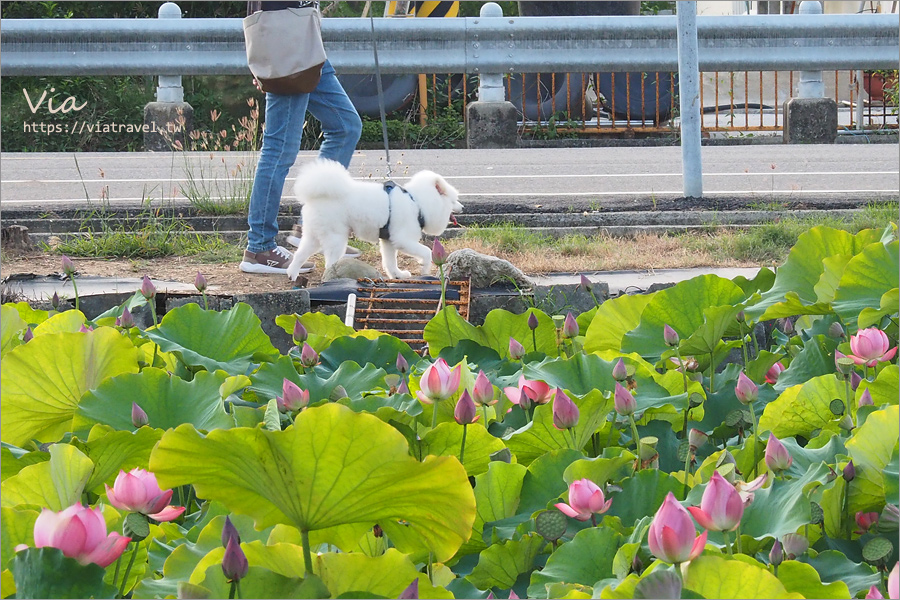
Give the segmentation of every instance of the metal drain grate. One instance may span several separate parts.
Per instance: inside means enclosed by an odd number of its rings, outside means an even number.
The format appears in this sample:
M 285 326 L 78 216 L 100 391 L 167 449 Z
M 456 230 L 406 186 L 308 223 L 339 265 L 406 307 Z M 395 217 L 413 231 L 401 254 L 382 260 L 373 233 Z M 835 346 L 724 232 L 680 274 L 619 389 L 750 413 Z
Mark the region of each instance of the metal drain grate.
M 422 350 L 427 346 L 423 336 L 425 326 L 436 313 L 440 302 L 440 280 L 378 280 L 358 279 L 358 284 L 352 323 L 347 323 L 357 329 L 374 329 L 394 336 L 406 342 L 415 350 Z M 464 319 L 468 319 L 470 299 L 470 280 L 452 280 L 447 282 L 445 305 L 455 306 L 458 312 Z

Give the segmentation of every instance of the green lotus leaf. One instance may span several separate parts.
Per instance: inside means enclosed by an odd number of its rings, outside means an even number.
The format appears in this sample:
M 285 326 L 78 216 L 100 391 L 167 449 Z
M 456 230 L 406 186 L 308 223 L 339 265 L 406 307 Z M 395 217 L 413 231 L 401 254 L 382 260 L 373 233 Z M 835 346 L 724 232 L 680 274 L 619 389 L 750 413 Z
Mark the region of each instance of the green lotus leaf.
M 370 364 L 389 373 L 397 373 L 396 362 L 398 354 L 402 354 L 409 364 L 413 365 L 421 359 L 409 346 L 406 342 L 388 335 L 382 335 L 374 339 L 346 336 L 335 339 L 328 348 L 321 353 L 319 370 L 324 369 L 335 373 L 344 362 L 353 361 L 360 365 Z
M 386 389 L 384 379 L 385 371 L 368 363 L 363 367 L 353 361 L 347 361 L 342 364 L 331 374 L 326 378 L 320 377 L 317 371 L 300 375 L 295 368 L 291 359 L 285 356 L 271 363 L 262 364 L 258 370 L 250 376 L 252 383 L 248 389 L 256 395 L 256 401 L 264 403 L 273 398 L 282 395 L 283 383 L 284 379 L 288 379 L 310 393 L 310 402 L 314 404 L 329 398 L 333 390 L 339 385 L 343 386 L 351 399 L 360 399 L 363 393 L 379 388 Z
M 475 485 L 476 515 L 474 523 L 472 536 L 469 540 L 460 550 L 460 554 L 467 554 L 481 551 L 487 546 L 482 537 L 482 529 L 485 523 L 502 520 L 515 515 L 519 506 L 522 487 L 526 471 L 525 467 L 516 463 L 508 463 L 500 461 L 494 461 L 489 463 L 487 471 L 475 477 Z
M 131 431 L 135 429 L 131 419 L 132 404 L 136 403 L 147 413 L 150 427 L 168 430 L 186 422 L 204 430 L 234 427 L 234 418 L 225 412 L 224 403 L 219 394 L 219 388 L 228 376 L 224 371 L 210 372 L 198 372 L 192 381 L 188 382 L 161 369 L 146 368 L 138 374 L 126 374 L 111 378 L 84 395 L 79 403 L 73 423 L 74 432 L 84 430 L 96 423 L 106 424 L 118 430 Z
M 833 304 L 834 309 L 847 327 L 849 335 L 856 332 L 857 326 L 856 317 L 865 309 L 882 309 L 882 296 L 897 288 L 900 278 L 900 259 L 898 259 L 898 240 L 888 244 L 874 243 L 867 246 L 850 260 L 835 292 Z M 896 314 L 898 306 L 895 301 L 892 307 L 893 313 L 887 314 Z
M 793 358 L 787 369 L 780 375 L 774 388 L 780 392 L 790 387 L 803 384 L 813 378 L 835 372 L 834 358 L 834 352 L 838 345 L 837 341 L 823 335 L 815 335 L 805 344 L 799 354 Z
M 547 508 L 548 503 L 557 499 L 566 491 L 568 486 L 564 479 L 564 474 L 567 468 L 575 461 L 584 457 L 581 453 L 570 449 L 559 449 L 543 455 L 532 462 L 528 467 L 522 483 L 519 512 L 526 513 L 530 516 L 533 512 Z
M 433 357 L 438 356 L 442 349 L 454 346 L 464 340 L 469 340 L 486 347 L 491 347 L 491 343 L 483 329 L 471 324 L 459 315 L 455 306 L 447 306 L 438 313 L 425 325 L 423 336 L 429 347 L 429 354 Z M 508 355 L 508 348 L 505 352 L 497 350 L 501 356 Z
M 5 304 L 0 307 L 0 356 L 5 356 L 8 351 L 22 343 L 21 334 L 29 324 L 21 317 L 19 312 L 13 305 Z
M 823 375 L 811 379 L 804 384 L 791 387 L 780 394 L 776 399 L 765 406 L 763 413 L 759 420 L 759 431 L 770 431 L 780 439 L 797 435 L 811 437 L 814 431 L 825 427 L 836 428 L 836 418 L 829 406 L 834 399 L 846 399 L 845 385 L 832 375 Z
M 410 417 L 415 417 L 423 413 L 423 406 L 417 399 L 407 394 L 393 394 L 389 396 L 371 394 L 352 399 L 346 398 L 336 401 L 341 404 L 347 406 L 356 412 L 370 412 L 386 422 L 393 420 L 402 422 L 407 420 L 411 423 Z
M 714 306 L 703 309 L 703 322 L 688 338 L 682 341 L 680 348 L 682 356 L 714 353 L 725 335 L 727 330 L 736 324 L 736 316 L 744 307 L 741 303 L 733 306 Z
M 543 454 L 557 449 L 572 448 L 573 442 L 570 432 L 557 429 L 553 423 L 551 403 L 534 407 L 533 421 L 503 439 L 520 463 L 527 465 Z M 611 407 L 612 401 L 604 397 L 600 390 L 594 390 L 581 397 L 569 394 L 573 402 L 578 406 L 580 413 L 579 421 L 573 429 L 575 449 L 577 450 L 585 446 L 594 432 L 605 422 L 607 413 Z
M 827 584 L 838 582 L 844 583 L 849 589 L 850 594 L 855 597 L 861 592 L 867 590 L 873 585 L 881 584 L 881 579 L 875 568 L 865 563 L 856 563 L 847 558 L 844 554 L 835 550 L 825 550 L 813 557 L 808 554 L 798 557 L 797 561 L 809 564 L 816 570 L 821 581 Z M 818 596 L 806 596 L 810 597 L 820 597 Z
M 16 309 L 20 316 L 26 323 L 32 327 L 35 327 L 48 319 L 52 315 L 49 311 L 32 308 L 28 302 L 23 301 L 15 303 L 9 303 L 2 305 Z
M 251 567 L 263 567 L 272 572 L 285 577 L 294 577 L 300 575 L 305 575 L 305 571 L 302 547 L 296 544 L 288 543 L 274 543 L 269 545 L 259 540 L 254 540 L 247 542 L 242 541 L 241 547 Z M 224 556 L 225 548 L 219 545 L 204 556 L 197 563 L 192 572 L 188 581 L 209 588 L 209 579 L 204 583 L 208 569 L 212 566 L 219 566 Z M 223 580 L 220 566 L 219 577 Z M 247 593 L 242 588 L 242 596 Z
M 238 303 L 231 309 L 219 312 L 205 310 L 197 304 L 190 303 L 171 310 L 165 315 L 157 328 L 146 330 L 147 336 L 159 345 L 161 350 L 174 353 L 189 365 L 202 367 L 209 371 L 221 369 L 233 375 L 246 373 L 253 363 L 273 360 L 280 355 L 261 328 L 261 323 L 251 307 L 244 303 Z
M 93 469 L 93 462 L 73 445 L 55 444 L 50 447 L 50 460 L 25 467 L 16 475 L 2 482 L 1 506 L 11 507 L 22 504 L 27 504 L 47 507 L 55 511 L 60 511 L 79 501 Z
M 884 317 L 892 315 L 897 313 L 897 308 L 900 303 L 900 288 L 895 288 L 883 294 L 879 302 L 879 308 L 876 309 L 871 307 L 863 308 L 860 312 L 857 319 L 857 326 L 860 330 L 874 325 L 876 326 L 880 325 Z
M 900 502 L 900 449 L 895 446 L 891 459 L 882 471 L 884 480 L 885 500 L 886 503 L 896 505 Z
M 453 598 L 452 594 L 441 588 L 429 586 L 427 575 L 420 573 L 408 556 L 390 547 L 384 554 L 374 557 L 353 553 L 328 553 L 316 556 L 316 572 L 327 587 L 332 597 L 339 597 L 343 594 L 355 592 L 387 598 L 397 598 L 415 579 L 419 579 L 420 592 L 419 597 L 426 598 Z
M 82 565 L 76 560 L 65 556 L 60 549 L 49 547 L 27 549 L 16 554 L 11 563 L 10 567 L 16 581 L 16 598 L 114 598 L 117 590 L 104 582 L 105 569 L 94 563 Z
M 65 433 L 71 431 L 72 419 L 78 403 L 84 392 L 97 387 L 104 379 L 125 373 L 133 373 L 138 370 L 137 351 L 129 340 L 111 328 L 101 328 L 87 333 L 62 333 L 37 336 L 29 343 L 16 348 L 7 354 L 0 375 L 0 399 L 3 415 L 1 426 L 3 440 L 14 445 L 22 445 L 34 438 L 43 442 L 59 440 Z
M 878 374 L 874 381 L 863 380 L 860 384 L 857 393 L 857 399 L 865 389 L 868 389 L 875 405 L 878 406 L 885 404 L 897 404 L 900 397 L 900 368 L 895 364 L 888 364 Z
M 597 311 L 586 332 L 584 348 L 586 352 L 593 352 L 606 350 L 621 351 L 625 335 L 636 328 L 640 324 L 642 312 L 649 303 L 658 292 L 648 294 L 622 295 L 604 302 L 598 307 Z
M 613 577 L 612 564 L 618 548 L 622 541 L 621 535 L 609 528 L 595 528 L 591 527 L 578 532 L 571 541 L 563 544 L 551 554 L 544 568 L 531 574 L 528 598 L 548 598 L 548 589 L 549 585 L 555 583 L 575 583 L 592 587 L 596 582 L 609 577 Z
M 252 382 L 248 376 L 244 375 L 228 376 L 220 387 L 219 390 L 219 395 L 223 400 L 251 385 Z
M 538 533 L 528 533 L 518 540 L 507 540 L 501 543 L 491 545 L 480 553 L 478 563 L 466 579 L 481 590 L 496 587 L 506 589 L 511 588 L 519 576 L 525 573 L 529 573 L 534 567 L 534 561 L 547 543 Z
M 704 598 L 735 598 L 752 599 L 803 598 L 800 594 L 789 592 L 775 576 L 757 563 L 753 564 L 739 560 L 729 560 L 716 556 L 701 556 L 689 563 L 684 579 L 684 587 L 698 594 Z
M 79 332 L 86 321 L 85 315 L 79 311 L 75 310 L 70 310 L 53 315 L 39 325 L 34 330 L 35 336 L 59 333 L 72 333 Z
M 856 428 L 846 446 L 856 469 L 856 478 L 850 482 L 849 499 L 849 510 L 851 515 L 860 512 L 880 511 L 885 502 L 885 484 L 883 471 L 890 462 L 900 438 L 900 409 L 896 406 L 890 406 L 870 414 L 862 426 Z
M 10 477 L 14 476 L 24 468 L 28 466 L 49 460 L 50 454 L 44 451 L 39 451 L 25 452 L 18 448 L 15 454 L 11 448 L 4 445 L 0 451 L 0 480 L 4 481 Z
M 749 297 L 756 292 L 764 292 L 771 288 L 775 280 L 775 273 L 769 269 L 764 267 L 759 269 L 758 273 L 753 279 L 749 280 L 743 276 L 736 276 L 731 280 L 744 291 L 745 296 Z
M 682 497 L 684 485 L 673 476 L 655 469 L 646 469 L 637 472 L 634 476 L 624 480 L 621 484 L 622 492 L 611 495 L 612 503 L 607 514 L 620 517 L 623 523 L 630 524 L 646 516 L 653 516 L 662 504 L 667 494 L 671 492 L 678 497 Z
M 134 294 L 121 304 L 110 308 L 92 319 L 93 322 L 98 325 L 114 325 L 116 319 L 122 315 L 126 306 L 132 314 L 139 308 L 147 305 L 149 300 L 142 294 L 140 290 L 136 290 Z
M 509 354 L 509 339 L 513 338 L 520 342 L 529 353 L 535 351 L 554 356 L 558 355 L 556 336 L 556 329 L 551 318 L 540 310 L 531 309 L 519 315 L 502 309 L 495 309 L 489 312 L 481 326 L 470 325 L 459 316 L 454 307 L 447 307 L 435 316 L 425 327 L 424 338 L 428 343 L 431 356 L 437 356 L 444 348 L 454 346 L 463 340 L 471 340 L 481 345 L 494 349 L 502 357 L 507 358 Z M 532 332 L 527 323 L 532 313 L 538 318 L 538 327 Z M 448 321 L 450 328 L 448 336 Z
M 96 425 L 91 430 L 84 448 L 88 457 L 93 463 L 93 471 L 85 487 L 85 491 L 96 491 L 105 483 L 111 486 L 120 470 L 129 471 L 134 468 L 147 469 L 151 451 L 162 436 L 163 430 L 144 426 L 136 431 L 116 431 L 105 425 Z
M 212 431 L 204 437 L 188 424 L 166 433 L 151 456 L 150 467 L 164 488 L 193 483 L 199 497 L 222 501 L 232 511 L 253 516 L 259 529 L 282 522 L 307 531 L 352 525 L 358 537 L 377 522 L 400 551 L 432 551 L 439 562 L 450 557 L 469 536 L 475 515 L 475 499 L 463 468 L 455 458 L 429 456 L 422 464 L 409 456 L 406 441 L 400 433 L 374 416 L 357 413 L 333 403 L 301 411 L 291 429 L 275 432 L 241 428 Z
M 249 566 L 247 576 L 240 581 L 240 593 L 242 598 L 274 599 L 283 598 L 301 599 L 308 598 L 330 598 L 328 590 L 318 577 L 314 576 L 305 578 L 291 577 L 279 574 L 261 566 Z M 232 587 L 224 578 L 220 564 L 208 566 L 198 584 L 186 584 L 190 588 L 207 591 L 209 598 L 228 598 Z M 182 596 L 181 592 L 185 589 L 183 585 L 178 585 L 179 597 L 201 597 L 199 596 Z
M 834 599 L 848 599 L 852 597 L 846 583 L 842 581 L 837 581 L 825 584 L 821 581 L 819 575 L 813 567 L 807 564 L 793 560 L 789 560 L 782 563 L 779 567 L 777 576 L 787 591 L 801 594 L 803 598 Z
M 15 547 L 20 544 L 34 546 L 33 532 L 34 524 L 40 513 L 35 510 L 4 507 L 0 509 L 0 548 L 2 552 L 0 556 L 0 570 L 7 568 L 9 562 L 15 554 Z
M 757 383 L 761 383 L 765 381 L 765 376 L 768 370 L 777 362 L 784 358 L 784 354 L 773 353 L 766 350 L 761 350 L 756 358 L 751 360 L 748 365 L 745 372 L 750 379 Z M 782 379 L 779 376 L 779 381 Z
M 831 303 L 834 299 L 834 295 L 845 269 L 854 256 L 847 254 L 831 255 L 823 259 L 823 264 L 824 270 L 818 281 L 813 288 L 819 303 L 826 304 Z
M 795 478 L 804 476 L 811 466 L 822 463 L 834 465 L 837 461 L 837 456 L 847 454 L 843 439 L 834 432 L 823 431 L 820 435 L 805 446 L 801 447 L 793 437 L 780 440 L 790 454 L 793 460 L 791 466 L 786 473 Z
M 467 426 L 465 453 L 463 463 L 468 475 L 478 475 L 486 472 L 491 461 L 490 455 L 505 448 L 503 441 L 493 436 L 478 422 Z M 440 423 L 435 429 L 429 431 L 422 439 L 422 446 L 423 454 L 430 454 L 440 456 L 459 456 L 462 439 L 463 427 L 455 422 Z
M 596 483 L 602 487 L 609 481 L 617 481 L 632 474 L 634 462 L 636 456 L 630 452 L 620 448 L 607 448 L 613 455 L 607 456 L 607 450 L 603 456 L 578 460 L 568 466 L 564 473 L 564 478 L 567 484 L 579 479 L 586 478 Z
M 292 335 L 295 323 L 299 321 L 307 331 L 309 337 L 306 341 L 315 351 L 321 353 L 336 339 L 343 336 L 355 335 L 356 331 L 352 327 L 345 325 L 342 319 L 335 315 L 330 315 L 319 312 L 309 312 L 302 315 L 291 314 L 279 315 L 275 320 L 276 325 L 282 327 L 288 335 Z
M 801 314 L 826 314 L 831 310 L 828 302 L 819 303 L 815 288 L 825 270 L 825 257 L 841 255 L 855 256 L 868 245 L 878 241 L 881 233 L 875 230 L 864 230 L 855 235 L 848 232 L 827 227 L 815 227 L 800 235 L 797 242 L 791 250 L 786 261 L 778 270 L 772 288 L 762 294 L 761 300 L 745 310 L 749 318 L 760 321 Z
M 708 308 L 735 305 L 744 300 L 744 291 L 731 281 L 714 275 L 702 275 L 679 283 L 654 295 L 641 314 L 640 326 L 624 335 L 622 342 L 622 352 L 637 352 L 650 362 L 656 362 L 668 348 L 663 339 L 663 327 L 668 324 L 685 340 L 702 328 L 709 318 L 715 320 L 724 319 L 727 312 L 723 309 L 707 314 Z

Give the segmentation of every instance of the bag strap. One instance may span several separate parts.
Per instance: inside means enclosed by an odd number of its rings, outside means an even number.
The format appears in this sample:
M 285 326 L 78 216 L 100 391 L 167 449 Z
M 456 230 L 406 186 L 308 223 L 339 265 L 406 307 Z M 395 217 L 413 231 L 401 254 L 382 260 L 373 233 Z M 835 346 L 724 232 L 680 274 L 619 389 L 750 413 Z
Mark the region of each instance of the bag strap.
M 262 4 L 260 0 L 248 0 L 247 5 L 247 17 L 257 12 L 261 11 L 262 8 L 261 5 Z
M 374 19 L 371 12 L 369 16 L 372 38 L 372 43 L 376 76 L 376 84 L 378 96 L 379 108 L 386 157 L 387 171 L 387 176 L 389 179 L 392 175 L 392 169 L 389 151 L 389 145 L 384 98 L 381 73 L 379 63 L 375 30 Z

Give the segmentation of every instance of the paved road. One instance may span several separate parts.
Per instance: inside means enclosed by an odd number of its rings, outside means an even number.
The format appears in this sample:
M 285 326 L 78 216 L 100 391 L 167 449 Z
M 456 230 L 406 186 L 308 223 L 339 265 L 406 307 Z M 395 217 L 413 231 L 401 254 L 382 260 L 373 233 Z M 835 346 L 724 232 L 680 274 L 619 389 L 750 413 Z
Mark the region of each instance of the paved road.
M 392 151 L 393 179 L 402 184 L 408 175 L 426 167 L 439 172 L 458 188 L 469 212 L 493 212 L 515 210 L 559 211 L 626 207 L 637 202 L 678 199 L 682 196 L 681 155 L 679 146 L 485 150 L 420 150 Z M 51 209 L 96 207 L 105 199 L 113 206 L 137 206 L 151 198 L 155 207 L 161 202 L 184 204 L 184 191 L 190 184 L 184 173 L 192 171 L 195 185 L 205 185 L 216 195 L 243 176 L 232 174 L 240 162 L 246 170 L 248 157 L 238 154 L 100 153 L 78 154 L 52 153 L 0 153 L 0 210 L 31 208 Z M 897 144 L 765 145 L 711 146 L 703 147 L 704 197 L 711 199 L 738 199 L 757 202 L 827 202 L 851 199 L 859 201 L 897 199 L 900 188 L 900 155 Z M 382 179 L 388 175 L 383 151 L 359 151 L 350 166 L 354 176 Z M 315 154 L 307 151 L 298 158 L 298 165 L 313 158 Z

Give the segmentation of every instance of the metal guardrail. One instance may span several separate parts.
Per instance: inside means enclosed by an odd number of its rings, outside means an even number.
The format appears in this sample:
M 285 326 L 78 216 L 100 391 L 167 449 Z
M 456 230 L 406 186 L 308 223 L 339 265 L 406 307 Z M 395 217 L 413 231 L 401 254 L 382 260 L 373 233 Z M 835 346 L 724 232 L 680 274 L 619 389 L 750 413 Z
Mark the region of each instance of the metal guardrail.
M 677 71 L 676 16 L 617 17 L 583 16 L 577 17 L 529 17 L 426 19 L 375 19 L 375 33 L 381 70 L 385 73 L 471 73 Z M 0 37 L 0 75 L 203 75 L 248 74 L 240 19 L 5 19 Z M 860 14 L 852 15 L 782 15 L 697 17 L 700 71 L 880 69 L 897 69 L 900 40 L 900 16 L 893 14 Z M 330 60 L 340 73 L 373 73 L 372 33 L 368 19 L 331 18 L 323 20 L 323 35 Z

